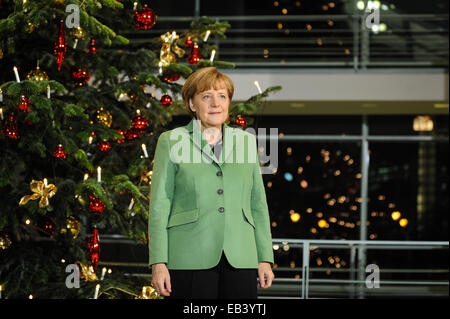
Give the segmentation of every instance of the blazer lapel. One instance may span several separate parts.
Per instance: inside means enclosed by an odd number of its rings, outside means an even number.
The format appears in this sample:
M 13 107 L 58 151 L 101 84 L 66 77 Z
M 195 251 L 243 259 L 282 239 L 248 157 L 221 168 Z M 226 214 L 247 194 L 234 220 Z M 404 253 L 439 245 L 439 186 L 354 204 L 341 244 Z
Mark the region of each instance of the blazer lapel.
M 225 122 L 222 127 L 223 131 L 223 145 L 221 154 L 219 159 L 217 159 L 212 150 L 205 138 L 201 130 L 200 125 L 200 120 L 193 118 L 185 127 L 188 132 L 189 132 L 190 138 L 193 144 L 202 151 L 202 154 L 204 154 L 219 165 L 223 165 L 232 152 L 235 147 L 235 144 L 231 134 L 232 127 L 228 126 Z

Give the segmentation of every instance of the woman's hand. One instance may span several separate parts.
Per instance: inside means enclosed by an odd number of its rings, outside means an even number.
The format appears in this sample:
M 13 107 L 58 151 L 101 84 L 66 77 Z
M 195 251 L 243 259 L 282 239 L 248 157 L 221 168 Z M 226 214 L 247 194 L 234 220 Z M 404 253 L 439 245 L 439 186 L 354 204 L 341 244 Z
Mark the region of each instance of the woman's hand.
M 270 287 L 275 276 L 274 275 L 272 271 L 270 263 L 266 262 L 260 262 L 258 266 L 259 285 L 260 287 L 265 289 Z
M 152 265 L 152 282 L 153 286 L 157 292 L 159 294 L 165 296 L 170 296 L 171 290 L 170 274 L 165 263 L 158 263 Z

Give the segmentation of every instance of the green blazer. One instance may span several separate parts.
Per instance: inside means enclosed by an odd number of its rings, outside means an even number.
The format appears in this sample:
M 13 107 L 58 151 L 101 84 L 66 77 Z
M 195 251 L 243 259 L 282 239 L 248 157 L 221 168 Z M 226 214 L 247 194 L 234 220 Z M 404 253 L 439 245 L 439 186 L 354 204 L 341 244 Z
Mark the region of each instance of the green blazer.
M 273 264 L 273 254 L 269 215 L 264 186 L 258 159 L 256 137 L 249 132 L 223 124 L 223 147 L 220 157 L 216 158 L 200 129 L 199 121 L 194 118 L 188 124 L 162 133 L 158 139 L 154 157 L 150 199 L 149 232 L 149 264 L 166 263 L 169 269 L 207 269 L 218 265 L 223 250 L 231 265 L 236 268 L 258 268 L 258 262 L 268 262 Z

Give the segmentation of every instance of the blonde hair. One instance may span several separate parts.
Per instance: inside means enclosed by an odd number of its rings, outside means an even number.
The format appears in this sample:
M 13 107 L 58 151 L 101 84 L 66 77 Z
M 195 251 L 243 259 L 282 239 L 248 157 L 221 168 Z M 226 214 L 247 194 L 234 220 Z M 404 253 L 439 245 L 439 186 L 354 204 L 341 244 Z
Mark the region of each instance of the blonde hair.
M 187 111 L 191 116 L 195 117 L 195 112 L 192 111 L 189 106 L 189 100 L 194 98 L 195 94 L 214 88 L 216 90 L 221 89 L 225 89 L 231 102 L 234 92 L 234 85 L 231 79 L 226 75 L 218 71 L 216 67 L 204 67 L 192 73 L 187 79 L 185 83 L 182 88 L 181 94 Z

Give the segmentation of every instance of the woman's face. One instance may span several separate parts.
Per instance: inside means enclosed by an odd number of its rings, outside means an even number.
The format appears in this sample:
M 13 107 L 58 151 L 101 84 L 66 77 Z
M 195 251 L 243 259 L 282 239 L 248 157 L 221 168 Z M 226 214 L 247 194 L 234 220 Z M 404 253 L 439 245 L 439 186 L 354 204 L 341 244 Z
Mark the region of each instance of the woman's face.
M 190 107 L 192 111 L 196 112 L 197 119 L 201 120 L 202 124 L 205 128 L 215 127 L 221 130 L 222 124 L 227 120 L 230 101 L 228 94 L 226 89 L 220 89 L 216 90 L 212 87 L 210 90 L 204 91 L 196 94 L 190 101 Z

